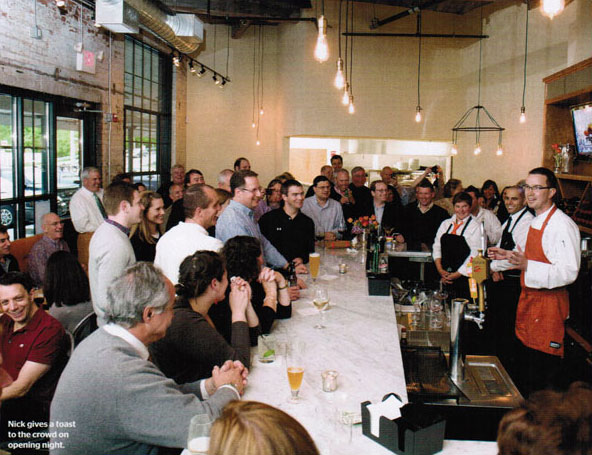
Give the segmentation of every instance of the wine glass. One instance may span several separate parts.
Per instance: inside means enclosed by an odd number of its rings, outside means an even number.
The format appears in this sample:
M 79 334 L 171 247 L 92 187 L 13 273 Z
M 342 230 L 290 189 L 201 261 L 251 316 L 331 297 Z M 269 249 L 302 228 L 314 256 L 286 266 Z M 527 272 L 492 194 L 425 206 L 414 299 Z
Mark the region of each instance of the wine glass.
M 286 347 L 286 355 L 285 357 L 287 374 L 291 392 L 291 395 L 287 401 L 294 404 L 298 404 L 302 399 L 299 395 L 299 391 L 302 383 L 304 371 L 304 362 L 305 346 L 303 342 L 297 341 L 288 344 Z
M 201 455 L 205 455 L 208 453 L 210 437 L 210 432 L 213 422 L 210 416 L 206 414 L 200 414 L 191 418 L 188 435 L 188 441 L 187 448 L 191 454 Z
M 315 325 L 314 328 L 321 329 L 325 328 L 324 324 L 324 309 L 328 306 L 329 302 L 329 298 L 327 289 L 323 287 L 319 287 L 315 289 L 315 293 L 313 299 L 313 303 L 319 312 L 320 318 L 320 322 Z

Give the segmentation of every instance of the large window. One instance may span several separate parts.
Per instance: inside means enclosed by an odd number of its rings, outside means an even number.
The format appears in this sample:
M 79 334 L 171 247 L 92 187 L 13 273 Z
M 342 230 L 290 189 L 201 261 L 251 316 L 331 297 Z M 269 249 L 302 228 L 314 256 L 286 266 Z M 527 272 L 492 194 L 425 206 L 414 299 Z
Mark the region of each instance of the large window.
M 159 186 L 161 173 L 168 174 L 170 165 L 171 137 L 171 106 L 172 76 L 170 59 L 156 50 L 130 37 L 126 37 L 125 44 L 125 143 L 124 160 L 126 172 L 132 172 L 135 181 L 142 181 L 148 188 L 155 189 Z

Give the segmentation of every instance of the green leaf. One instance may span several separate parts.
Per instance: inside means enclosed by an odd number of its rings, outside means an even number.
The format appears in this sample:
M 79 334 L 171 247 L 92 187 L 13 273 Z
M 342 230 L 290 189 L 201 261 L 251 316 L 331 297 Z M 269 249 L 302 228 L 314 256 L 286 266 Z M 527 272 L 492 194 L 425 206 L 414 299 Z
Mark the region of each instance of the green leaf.
M 271 349 L 269 349 L 264 353 L 263 358 L 266 358 L 275 355 L 275 350 Z

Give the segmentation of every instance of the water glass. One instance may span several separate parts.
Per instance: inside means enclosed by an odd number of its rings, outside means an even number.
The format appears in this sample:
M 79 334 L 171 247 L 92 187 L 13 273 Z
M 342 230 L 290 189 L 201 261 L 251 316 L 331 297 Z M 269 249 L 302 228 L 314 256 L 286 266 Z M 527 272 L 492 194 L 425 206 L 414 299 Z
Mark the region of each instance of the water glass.
M 210 437 L 210 432 L 213 421 L 209 415 L 204 414 L 193 416 L 190 422 L 187 447 L 191 454 L 201 455 L 205 455 L 208 453 Z

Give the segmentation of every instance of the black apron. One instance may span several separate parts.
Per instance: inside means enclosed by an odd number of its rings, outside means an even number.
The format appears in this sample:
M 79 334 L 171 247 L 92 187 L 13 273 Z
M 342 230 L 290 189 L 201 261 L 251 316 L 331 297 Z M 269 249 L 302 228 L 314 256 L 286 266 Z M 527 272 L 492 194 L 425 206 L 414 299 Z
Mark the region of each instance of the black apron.
M 515 243 L 513 239 L 513 232 L 520 220 L 528 210 L 523 208 L 523 211 L 517 219 L 514 224 L 514 225 L 510 231 L 507 225 L 503 232 L 500 244 L 501 248 L 506 250 L 511 251 L 516 247 Z
M 469 216 L 459 236 L 458 235 L 449 233 L 453 225 L 451 224 L 447 230 L 440 239 L 442 256 L 441 261 L 442 267 L 449 272 L 455 272 L 459 269 L 470 254 L 470 248 L 467 243 L 464 234 L 468 226 L 472 219 L 472 216 Z M 470 291 L 467 277 L 461 276 L 450 285 L 447 285 L 446 288 L 451 298 L 465 298 L 470 300 Z

